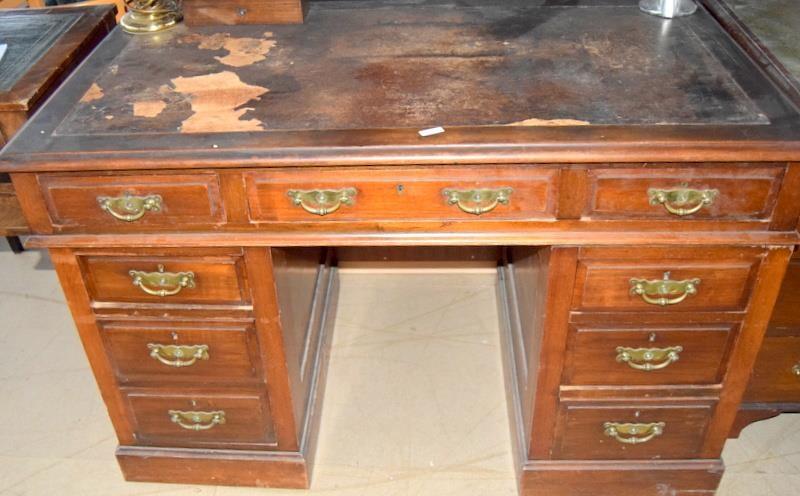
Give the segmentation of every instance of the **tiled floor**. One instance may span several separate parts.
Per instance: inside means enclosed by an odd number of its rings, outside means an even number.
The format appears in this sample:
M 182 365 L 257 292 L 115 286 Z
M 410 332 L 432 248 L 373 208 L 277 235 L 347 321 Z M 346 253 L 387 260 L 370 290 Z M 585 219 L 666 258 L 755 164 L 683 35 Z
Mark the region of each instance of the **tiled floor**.
M 123 495 L 404 496 L 502 496 L 515 494 L 504 399 L 492 273 L 446 274 L 370 274 L 342 271 L 342 290 L 313 488 L 312 492 L 127 483 L 122 480 L 113 456 L 115 439 L 54 275 L 40 253 L 30 251 L 18 257 L 0 250 L 0 476 L 0 495 L 114 496 Z M 723 482 L 722 496 L 793 496 L 800 493 L 800 417 L 786 416 L 750 427 L 740 440 L 730 442 L 725 454 L 729 469 Z

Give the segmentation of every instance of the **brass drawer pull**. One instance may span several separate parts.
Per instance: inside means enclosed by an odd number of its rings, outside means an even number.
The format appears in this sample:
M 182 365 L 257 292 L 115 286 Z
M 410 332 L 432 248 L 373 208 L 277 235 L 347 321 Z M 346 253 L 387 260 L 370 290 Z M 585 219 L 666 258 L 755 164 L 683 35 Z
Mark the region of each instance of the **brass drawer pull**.
M 194 272 L 180 272 L 176 273 L 166 272 L 163 265 L 158 265 L 158 272 L 148 272 L 132 270 L 128 273 L 132 278 L 133 285 L 138 287 L 144 292 L 150 295 L 155 296 L 163 297 L 175 295 L 179 293 L 185 288 L 195 288 Z
M 618 347 L 616 350 L 617 354 L 616 361 L 622 363 L 626 363 L 633 369 L 644 371 L 652 371 L 665 369 L 670 365 L 680 359 L 680 354 L 683 350 L 683 346 L 676 346 L 665 348 L 640 348 Z
M 339 210 L 342 205 L 353 206 L 358 191 L 354 188 L 346 188 L 337 190 L 311 190 L 307 191 L 295 190 L 289 190 L 287 193 L 292 200 L 294 205 L 300 206 L 309 213 L 316 215 L 323 216 L 331 214 Z
M 224 411 L 202 412 L 171 410 L 168 413 L 171 421 L 184 429 L 194 431 L 200 431 L 209 430 L 215 427 L 226 423 L 226 415 Z
M 800 363 L 799 363 L 793 367 L 792 370 L 792 371 L 795 375 L 800 376 Z
M 675 305 L 681 303 L 691 295 L 697 294 L 697 287 L 701 282 L 700 278 L 678 281 L 670 280 L 670 272 L 665 272 L 662 280 L 649 280 L 637 278 L 630 279 L 630 294 L 640 296 L 642 300 L 649 304 L 661 306 Z
M 442 192 L 446 200 L 449 205 L 457 205 L 459 209 L 466 213 L 476 215 L 481 215 L 493 211 L 499 204 L 508 205 L 513 189 L 509 187 L 494 189 L 480 189 L 466 190 L 446 189 Z
M 150 357 L 168 366 L 177 368 L 193 366 L 199 360 L 209 360 L 209 345 L 194 345 L 190 346 L 180 345 L 166 345 L 150 343 L 147 346 L 150 351 Z
M 703 190 L 691 189 L 683 184 L 680 188 L 672 189 L 658 189 L 652 188 L 648 190 L 649 203 L 654 206 L 661 205 L 670 213 L 677 216 L 687 216 L 696 213 L 706 206 L 712 206 L 719 193 L 718 189 L 709 189 Z
M 642 424 L 605 422 L 604 427 L 604 432 L 606 436 L 611 437 L 623 444 L 641 444 L 646 443 L 663 434 L 666 424 L 662 422 Z
M 102 210 L 107 212 L 115 218 L 127 222 L 134 222 L 142 218 L 146 213 L 151 211 L 156 212 L 160 211 L 162 207 L 162 199 L 160 195 L 134 196 L 126 194 L 120 197 L 98 197 L 97 200 Z

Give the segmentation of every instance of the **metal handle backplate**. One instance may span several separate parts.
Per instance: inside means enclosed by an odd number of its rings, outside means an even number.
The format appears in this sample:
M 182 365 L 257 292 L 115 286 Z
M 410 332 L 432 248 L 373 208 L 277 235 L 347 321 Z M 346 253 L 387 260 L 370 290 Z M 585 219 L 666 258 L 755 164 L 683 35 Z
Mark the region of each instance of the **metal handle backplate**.
M 119 220 L 127 222 L 134 222 L 142 218 L 148 212 L 157 212 L 161 210 L 162 206 L 162 198 L 158 195 L 134 196 L 127 193 L 120 197 L 98 197 L 97 200 L 101 209 Z
M 633 369 L 644 371 L 652 371 L 661 370 L 666 368 L 680 359 L 680 353 L 684 351 L 682 346 L 675 346 L 666 348 L 639 348 L 619 347 L 615 348 L 617 353 L 616 360 L 621 363 L 625 363 Z
M 665 306 L 678 304 L 686 300 L 689 296 L 697 294 L 701 279 L 695 278 L 686 280 L 676 281 L 670 279 L 670 272 L 665 272 L 661 280 L 649 280 L 641 278 L 634 278 L 630 279 L 630 294 L 640 296 L 643 301 L 652 305 Z
M 494 189 L 471 189 L 467 190 L 451 189 L 446 189 L 442 191 L 447 203 L 451 205 L 456 205 L 462 211 L 469 214 L 480 215 L 493 211 L 501 204 L 508 206 L 513 189 L 509 187 L 503 187 Z
M 293 204 L 302 208 L 307 212 L 315 215 L 324 216 L 331 214 L 337 211 L 344 205 L 350 206 L 354 205 L 357 191 L 354 187 L 334 190 L 289 190 L 287 193 L 292 200 Z
M 195 288 L 195 276 L 193 272 L 166 272 L 164 265 L 158 265 L 158 272 L 148 272 L 133 270 L 129 271 L 133 284 L 149 295 L 163 297 L 175 295 L 179 293 L 185 288 Z
M 702 208 L 713 205 L 719 194 L 719 190 L 715 189 L 690 189 L 684 185 L 674 189 L 660 189 L 652 188 L 648 190 L 649 203 L 654 206 L 662 205 L 667 212 L 674 215 L 683 217 L 699 212 Z
M 224 411 L 203 412 L 195 411 L 168 410 L 170 421 L 187 430 L 196 431 L 202 431 L 211 429 L 218 425 L 226 424 L 226 415 Z
M 666 426 L 664 422 L 640 424 L 634 423 L 624 423 L 606 422 L 603 427 L 605 435 L 613 438 L 619 442 L 625 444 L 641 444 L 646 443 L 663 434 Z
M 172 367 L 179 368 L 192 366 L 199 360 L 209 360 L 209 345 L 167 345 L 151 343 L 147 345 L 150 352 L 150 357 L 165 365 Z

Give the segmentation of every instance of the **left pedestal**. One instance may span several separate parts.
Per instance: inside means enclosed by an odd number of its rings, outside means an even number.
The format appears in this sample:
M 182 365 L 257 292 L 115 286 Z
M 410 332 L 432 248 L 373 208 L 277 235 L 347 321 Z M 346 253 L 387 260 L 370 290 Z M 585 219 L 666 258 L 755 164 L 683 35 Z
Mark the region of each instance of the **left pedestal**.
M 119 438 L 118 459 L 126 480 L 266 487 L 305 488 L 309 486 L 338 286 L 336 272 L 324 250 L 258 248 L 176 248 L 121 250 L 89 249 L 51 249 L 51 255 L 89 360 Z

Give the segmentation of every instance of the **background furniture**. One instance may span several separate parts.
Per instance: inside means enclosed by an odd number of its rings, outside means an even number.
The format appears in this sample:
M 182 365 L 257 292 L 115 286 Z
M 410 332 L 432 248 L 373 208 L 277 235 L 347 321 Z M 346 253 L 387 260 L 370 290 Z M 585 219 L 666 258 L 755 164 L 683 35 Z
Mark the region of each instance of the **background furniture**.
M 800 413 L 800 255 L 795 253 L 784 280 L 779 299 L 771 319 L 766 339 L 760 353 L 738 419 L 730 436 L 737 437 L 742 429 L 753 422 L 790 412 Z M 719 17 L 753 53 L 755 59 L 764 61 L 765 69 L 771 71 L 795 103 L 800 106 L 800 42 L 797 38 L 795 27 L 800 23 L 800 11 L 795 2 L 788 0 L 755 1 L 751 0 L 726 0 L 725 3 L 715 2 Z
M 113 7 L 107 6 L 29 10 L 0 10 L 0 40 L 9 46 L 5 56 L 0 62 L 0 146 L 4 145 L 13 136 L 59 85 L 105 36 L 113 27 Z M 18 235 L 27 233 L 27 227 L 7 174 L 0 174 L 0 235 L 5 236 L 14 251 L 19 252 L 22 248 Z
M 175 30 L 150 39 L 113 32 L 0 157 L 0 167 L 11 174 L 36 246 L 48 247 L 120 442 L 117 457 L 128 480 L 294 487 L 309 486 L 336 296 L 336 250 L 343 246 L 501 246 L 498 273 L 507 392 L 521 493 L 529 495 L 713 493 L 724 470 L 720 455 L 737 413 L 798 235 L 800 212 L 800 113 L 774 75 L 763 70 L 704 5 L 695 15 L 670 22 L 640 13 L 637 0 L 583 1 L 568 6 L 524 1 L 410 1 L 312 2 L 304 25 Z M 436 126 L 445 131 L 422 137 L 418 131 Z

